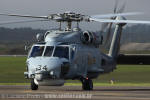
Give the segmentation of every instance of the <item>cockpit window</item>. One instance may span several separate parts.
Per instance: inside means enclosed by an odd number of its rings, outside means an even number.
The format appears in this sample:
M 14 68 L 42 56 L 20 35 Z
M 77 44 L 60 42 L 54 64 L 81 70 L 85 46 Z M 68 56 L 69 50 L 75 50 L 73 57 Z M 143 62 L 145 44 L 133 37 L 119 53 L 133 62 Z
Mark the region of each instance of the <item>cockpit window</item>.
M 48 57 L 52 56 L 52 54 L 54 47 L 52 46 L 47 46 L 45 51 L 44 56 Z
M 44 46 L 34 46 L 31 53 L 30 57 L 33 57 L 42 56 L 42 54 L 44 50 Z
M 69 59 L 69 48 L 65 46 L 56 46 L 54 53 L 54 55 L 52 56 L 56 57 L 65 58 Z
M 71 52 L 71 59 L 75 58 L 74 57 L 75 51 L 73 49 Z

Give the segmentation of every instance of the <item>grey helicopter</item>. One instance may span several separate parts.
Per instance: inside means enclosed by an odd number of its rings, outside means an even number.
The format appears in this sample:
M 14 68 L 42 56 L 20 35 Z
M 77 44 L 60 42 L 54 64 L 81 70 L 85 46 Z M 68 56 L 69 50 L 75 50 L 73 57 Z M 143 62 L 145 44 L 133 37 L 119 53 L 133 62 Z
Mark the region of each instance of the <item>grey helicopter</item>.
M 0 15 L 9 16 L 21 17 L 34 18 L 39 20 L 30 20 L 24 22 L 41 21 L 55 21 L 59 23 L 59 30 L 50 30 L 43 34 L 37 34 L 36 37 L 38 41 L 37 43 L 33 44 L 28 54 L 27 61 L 26 59 L 27 70 L 24 74 L 26 78 L 31 80 L 31 90 L 37 90 L 39 86 L 61 86 L 65 84 L 65 80 L 80 80 L 82 84 L 82 90 L 93 90 L 93 84 L 92 80 L 105 73 L 113 72 L 116 68 L 117 62 L 117 58 L 119 53 L 120 47 L 120 41 L 123 28 L 127 23 L 142 24 L 150 24 L 150 21 L 144 21 L 128 20 L 123 16 L 136 15 L 141 13 L 136 12 L 132 12 L 126 13 L 116 12 L 116 7 L 113 14 L 95 15 L 92 16 L 84 15 L 72 12 L 68 12 L 57 14 L 51 14 L 47 16 L 37 16 L 25 15 L 11 14 L 7 14 L 1 13 Z M 108 24 L 110 28 L 114 23 L 115 27 L 110 47 L 108 55 L 99 50 L 101 49 L 98 47 L 103 44 L 103 36 L 99 33 L 92 32 L 88 31 L 84 31 L 79 27 L 79 23 L 83 21 L 89 23 L 94 21 Z M 67 23 L 67 27 L 64 29 L 62 29 L 62 23 Z M 72 23 L 76 23 L 78 25 L 74 28 L 72 28 Z M 6 24 L 13 23 L 15 22 L 6 22 L 1 24 Z M 17 21 L 20 23 L 25 21 Z

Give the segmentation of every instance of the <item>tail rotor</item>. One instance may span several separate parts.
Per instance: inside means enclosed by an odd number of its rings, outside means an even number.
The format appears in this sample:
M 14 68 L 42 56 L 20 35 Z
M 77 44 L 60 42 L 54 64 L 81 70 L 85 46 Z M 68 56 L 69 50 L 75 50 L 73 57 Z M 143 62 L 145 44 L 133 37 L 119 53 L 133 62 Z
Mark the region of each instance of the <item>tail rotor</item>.
M 107 32 L 106 37 L 104 43 L 104 45 L 107 49 L 108 44 L 109 45 L 112 31 L 112 27 L 113 23 L 102 23 L 101 27 L 103 34 L 105 29 L 106 30 L 107 28 L 106 34 Z M 116 0 L 114 8 L 113 12 L 114 11 L 113 13 L 116 14 L 120 13 L 118 14 L 120 14 L 124 12 L 126 6 L 126 2 L 124 2 L 122 6 L 119 8 L 118 6 L 119 2 L 120 1 Z M 114 20 L 116 19 L 116 16 L 114 17 L 109 18 L 112 20 Z

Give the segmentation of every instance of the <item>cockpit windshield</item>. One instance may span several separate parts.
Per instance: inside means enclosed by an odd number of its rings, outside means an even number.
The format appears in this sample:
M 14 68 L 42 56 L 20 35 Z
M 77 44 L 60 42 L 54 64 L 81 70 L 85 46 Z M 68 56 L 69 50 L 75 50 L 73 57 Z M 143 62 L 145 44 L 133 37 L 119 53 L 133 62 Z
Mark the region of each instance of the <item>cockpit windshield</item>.
M 42 56 L 44 50 L 44 46 L 34 46 L 32 49 L 32 51 L 30 57 L 35 57 Z
M 48 57 L 52 56 L 53 51 L 54 47 L 52 46 L 47 46 L 45 51 L 44 56 Z
M 54 55 L 52 56 L 56 57 L 65 58 L 69 59 L 69 48 L 66 46 L 56 46 L 54 53 Z
M 42 53 L 44 57 L 56 57 L 69 59 L 69 47 L 67 46 L 33 46 L 32 50 L 29 57 L 38 57 L 42 56 Z M 45 47 L 45 51 L 44 49 Z

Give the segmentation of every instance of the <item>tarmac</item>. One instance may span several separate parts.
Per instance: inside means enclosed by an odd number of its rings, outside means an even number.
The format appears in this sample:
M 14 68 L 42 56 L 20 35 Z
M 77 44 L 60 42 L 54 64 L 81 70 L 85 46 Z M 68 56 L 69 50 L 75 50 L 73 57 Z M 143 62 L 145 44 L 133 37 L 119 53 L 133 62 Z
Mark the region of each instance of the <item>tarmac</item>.
M 14 86 L 6 85 L 1 85 L 0 88 L 0 99 L 3 100 L 41 100 L 45 99 L 50 100 L 150 100 L 150 87 L 137 87 L 113 86 L 105 87 L 99 86 L 95 86 L 93 90 L 94 91 L 83 91 L 81 86 L 63 86 L 59 87 L 51 86 L 40 86 L 38 90 L 34 90 L 34 91 L 30 89 L 30 86 L 21 86 L 12 85 Z

